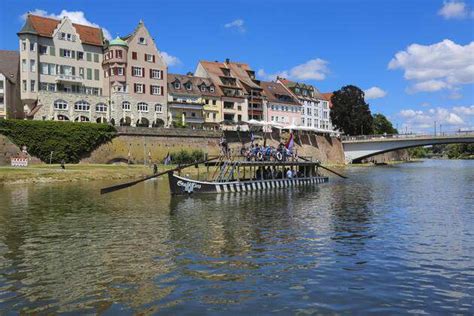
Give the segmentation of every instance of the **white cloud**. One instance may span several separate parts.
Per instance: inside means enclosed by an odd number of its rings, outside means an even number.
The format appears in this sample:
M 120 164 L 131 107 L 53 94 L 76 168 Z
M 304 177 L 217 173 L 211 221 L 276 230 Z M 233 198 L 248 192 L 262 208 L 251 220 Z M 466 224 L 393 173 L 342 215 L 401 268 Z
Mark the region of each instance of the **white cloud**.
M 258 75 L 266 80 L 274 80 L 277 76 L 286 78 L 294 80 L 316 80 L 320 81 L 325 79 L 327 75 L 330 71 L 328 67 L 328 62 L 319 58 L 315 58 L 317 59 L 312 59 L 302 64 L 298 65 L 294 67 L 289 70 L 280 71 L 276 73 L 270 74 L 266 73 L 263 69 L 259 69 L 257 73 Z
M 469 10 L 467 6 L 463 1 L 458 1 L 455 0 L 451 1 L 444 1 L 443 6 L 438 12 L 438 14 L 442 16 L 446 19 L 462 19 L 468 17 L 473 16 L 472 12 L 469 12 Z
M 418 132 L 428 129 L 433 129 L 435 121 L 437 125 L 441 124 L 446 130 L 451 129 L 458 129 L 469 126 L 473 122 L 466 122 L 466 120 L 460 117 L 459 114 L 470 115 L 474 112 L 474 106 L 469 107 L 454 107 L 453 109 L 449 109 L 441 107 L 433 108 L 425 111 L 409 109 L 401 110 L 398 114 L 398 116 L 405 120 L 401 126 L 408 126 L 411 131 Z M 471 114 L 464 114 L 469 113 Z
M 474 42 L 464 45 L 457 44 L 450 40 L 446 39 L 441 42 L 430 45 L 411 44 L 405 51 L 398 52 L 388 65 L 388 69 L 404 69 L 404 78 L 415 82 L 412 86 L 407 89 L 407 93 L 430 92 L 446 89 L 457 90 L 461 85 L 474 83 Z
M 237 19 L 233 21 L 225 24 L 224 27 L 227 28 L 235 29 L 241 32 L 245 32 L 244 22 L 245 21 L 241 19 Z
M 474 105 L 470 105 L 472 106 L 457 106 L 453 107 L 454 112 L 458 113 L 459 115 L 470 116 L 474 116 Z
M 167 53 L 163 51 L 162 50 L 161 55 L 165 62 L 168 66 L 175 66 L 181 64 L 181 63 L 180 59 Z
M 420 105 L 423 107 L 429 107 L 431 104 L 428 102 L 422 102 Z
M 384 98 L 387 94 L 387 92 L 378 87 L 375 86 L 368 89 L 364 90 L 365 95 L 365 99 L 369 100 L 370 99 Z
M 85 16 L 84 11 L 72 11 L 62 10 L 59 14 L 49 13 L 47 11 L 39 9 L 35 9 L 35 10 L 30 12 L 31 14 L 36 15 L 57 19 L 61 19 L 66 16 L 74 23 L 84 25 L 102 28 L 97 24 L 89 21 Z M 103 34 L 106 39 L 111 39 L 111 35 L 109 31 L 102 27 Z M 21 17 L 25 21 L 28 13 L 24 13 Z

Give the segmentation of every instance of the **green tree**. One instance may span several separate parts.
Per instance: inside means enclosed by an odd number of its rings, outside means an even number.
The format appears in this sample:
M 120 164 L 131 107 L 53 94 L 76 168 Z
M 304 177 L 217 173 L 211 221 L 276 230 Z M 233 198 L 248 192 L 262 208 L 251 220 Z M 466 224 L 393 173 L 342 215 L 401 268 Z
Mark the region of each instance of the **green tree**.
M 368 105 L 364 99 L 364 92 L 359 88 L 352 85 L 348 85 L 333 93 L 331 100 L 333 106 L 330 113 L 332 122 L 335 127 L 348 135 L 368 135 L 373 133 L 373 119 Z
M 373 130 L 374 134 L 398 134 L 398 130 L 394 128 L 392 124 L 383 114 L 378 113 L 373 115 Z

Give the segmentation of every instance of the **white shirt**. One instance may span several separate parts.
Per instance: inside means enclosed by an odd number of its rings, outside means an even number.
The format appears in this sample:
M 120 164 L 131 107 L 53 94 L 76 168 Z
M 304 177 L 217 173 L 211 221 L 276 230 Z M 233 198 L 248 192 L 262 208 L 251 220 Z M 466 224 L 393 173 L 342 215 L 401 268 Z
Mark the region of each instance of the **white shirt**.
M 287 178 L 292 178 L 292 172 L 293 171 L 289 170 L 287 172 Z

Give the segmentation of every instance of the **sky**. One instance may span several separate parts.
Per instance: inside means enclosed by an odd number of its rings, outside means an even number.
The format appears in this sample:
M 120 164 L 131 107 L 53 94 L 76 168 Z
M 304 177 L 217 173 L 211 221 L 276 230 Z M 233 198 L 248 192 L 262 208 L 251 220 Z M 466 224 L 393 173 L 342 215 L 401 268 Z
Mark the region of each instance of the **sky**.
M 364 91 L 372 112 L 385 114 L 401 132 L 433 132 L 435 123 L 438 131 L 474 130 L 474 0 L 320 0 L 306 0 L 174 1 L 143 0 L 123 1 L 90 1 L 86 0 L 64 1 L 25 1 L 1 0 L 0 5 L 0 49 L 18 50 L 17 34 L 24 22 L 24 14 L 29 11 L 42 15 L 56 17 L 68 16 L 77 23 L 101 26 L 108 37 L 123 36 L 132 32 L 139 21 L 143 20 L 168 64 L 170 72 L 179 73 L 194 71 L 199 60 L 230 60 L 248 63 L 261 80 L 272 80 L 278 75 L 294 80 L 312 84 L 322 92 L 331 92 L 349 84 L 358 86 Z

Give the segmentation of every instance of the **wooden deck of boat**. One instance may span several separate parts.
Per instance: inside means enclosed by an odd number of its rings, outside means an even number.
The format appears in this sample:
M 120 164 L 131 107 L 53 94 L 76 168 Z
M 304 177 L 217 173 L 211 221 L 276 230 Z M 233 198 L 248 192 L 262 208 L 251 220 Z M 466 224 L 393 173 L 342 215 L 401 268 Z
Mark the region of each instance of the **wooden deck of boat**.
M 254 166 L 286 166 L 290 167 L 295 166 L 313 166 L 321 164 L 319 161 L 257 161 L 235 160 L 226 160 L 224 161 L 218 161 L 208 162 L 203 165 L 208 166 L 216 166 L 225 164 L 230 165 L 237 163 L 238 165 L 243 167 Z

